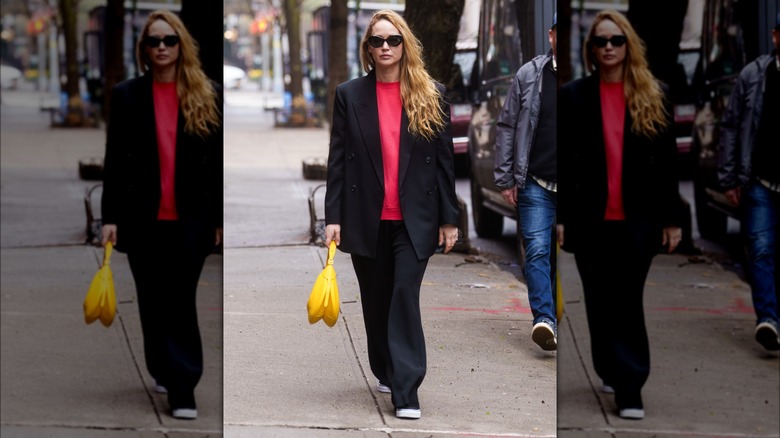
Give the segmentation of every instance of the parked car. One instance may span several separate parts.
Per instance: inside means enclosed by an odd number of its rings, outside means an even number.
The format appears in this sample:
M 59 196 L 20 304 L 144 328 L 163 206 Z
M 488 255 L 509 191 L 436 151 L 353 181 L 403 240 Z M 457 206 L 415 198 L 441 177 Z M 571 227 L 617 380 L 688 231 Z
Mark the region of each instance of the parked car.
M 451 106 L 451 119 L 453 142 L 456 164 L 456 174 L 463 176 L 467 176 L 469 172 L 469 159 L 468 150 L 469 146 L 468 131 L 471 120 L 473 105 L 471 99 L 472 94 L 471 75 L 477 56 L 477 49 L 458 49 L 455 54 L 453 60 L 453 65 L 459 72 L 455 87 L 448 93 Z
M 487 0 L 483 2 L 479 29 L 477 63 L 473 74 L 475 86 L 473 111 L 468 131 L 472 214 L 474 229 L 479 237 L 496 238 L 502 236 L 504 217 L 514 219 L 519 226 L 516 209 L 505 201 L 494 183 L 494 167 L 496 122 L 515 76 L 522 63 L 531 59 L 530 54 L 524 58 L 519 47 L 523 47 L 521 35 L 532 35 L 536 26 L 542 23 L 546 26 L 552 19 L 552 3 L 540 0 L 535 3 L 535 7 L 549 12 L 549 20 L 542 20 L 537 25 L 532 14 L 522 15 L 528 5 L 516 0 Z M 501 33 L 494 30 L 501 29 Z
M 769 52 L 771 27 L 775 22 L 769 23 L 760 12 L 758 2 L 741 2 L 737 0 L 706 0 L 704 12 L 704 29 L 714 29 L 709 33 L 703 33 L 701 53 L 710 54 L 699 58 L 697 68 L 696 87 L 698 91 L 691 148 L 695 160 L 693 177 L 696 218 L 700 236 L 711 241 L 726 235 L 728 217 L 739 220 L 739 210 L 737 206 L 729 202 L 718 182 L 717 175 L 720 122 L 738 75 L 747 62 L 752 62 L 758 55 Z
M 227 89 L 239 89 L 246 80 L 247 79 L 247 75 L 245 71 L 237 67 L 229 65 L 223 65 L 223 83 Z
M 7 65 L 0 65 L 0 88 L 5 89 L 16 89 L 23 78 L 22 72 L 18 69 L 14 67 Z
M 692 150 L 692 136 L 696 111 L 696 94 L 693 88 L 696 68 L 700 55 L 700 49 L 682 49 L 678 56 L 679 76 L 673 85 L 672 95 L 674 114 L 674 129 L 677 141 L 677 152 L 678 174 L 682 178 L 688 178 L 692 175 L 695 162 Z

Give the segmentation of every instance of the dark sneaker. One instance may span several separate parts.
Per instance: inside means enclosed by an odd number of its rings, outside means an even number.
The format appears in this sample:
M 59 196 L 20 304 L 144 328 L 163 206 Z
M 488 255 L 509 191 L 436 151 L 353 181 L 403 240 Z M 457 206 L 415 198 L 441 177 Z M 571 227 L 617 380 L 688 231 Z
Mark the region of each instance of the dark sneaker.
M 553 325 L 549 321 L 543 320 L 533 325 L 532 333 L 532 340 L 544 350 L 548 351 L 557 350 L 557 339 Z
M 756 326 L 755 333 L 755 339 L 766 349 L 772 351 L 780 350 L 780 338 L 778 335 L 777 325 L 772 321 L 763 321 Z

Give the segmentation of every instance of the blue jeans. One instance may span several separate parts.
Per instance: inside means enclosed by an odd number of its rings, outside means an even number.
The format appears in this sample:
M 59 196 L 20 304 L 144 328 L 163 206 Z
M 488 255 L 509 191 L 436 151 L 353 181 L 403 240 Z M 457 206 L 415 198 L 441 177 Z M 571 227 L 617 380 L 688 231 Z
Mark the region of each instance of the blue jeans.
M 777 245 L 778 229 L 778 211 L 780 207 L 780 193 L 774 192 L 757 182 L 751 182 L 743 191 L 741 202 L 744 216 L 742 227 L 746 240 L 748 252 L 747 270 L 752 292 L 752 299 L 758 323 L 768 320 L 778 321 L 778 306 L 777 287 L 779 270 Z
M 551 257 L 555 257 L 553 235 L 556 219 L 557 194 L 542 187 L 534 179 L 529 176 L 523 189 L 518 189 L 518 199 L 519 217 L 525 254 L 524 272 L 527 283 L 529 300 L 532 311 L 534 324 L 546 318 L 556 326 L 556 315 L 554 302 L 555 274 L 551 268 Z

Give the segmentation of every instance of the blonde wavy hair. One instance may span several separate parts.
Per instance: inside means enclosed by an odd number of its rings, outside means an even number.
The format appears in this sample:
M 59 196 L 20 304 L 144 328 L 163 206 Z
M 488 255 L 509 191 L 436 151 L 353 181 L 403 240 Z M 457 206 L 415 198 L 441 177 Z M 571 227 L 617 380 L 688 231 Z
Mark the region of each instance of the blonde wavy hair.
M 422 45 L 403 18 L 397 13 L 391 10 L 380 10 L 372 15 L 361 43 L 361 63 L 366 73 L 375 68 L 375 63 L 370 53 L 368 40 L 373 34 L 373 27 L 379 20 L 385 20 L 391 23 L 400 33 L 403 38 L 403 51 L 400 63 L 400 79 L 401 99 L 409 120 L 409 131 L 413 134 L 430 140 L 445 127 L 445 115 L 440 104 L 441 95 L 432 78 L 426 70 L 422 54 Z
M 189 33 L 179 17 L 170 11 L 162 10 L 157 10 L 150 13 L 136 46 L 136 57 L 139 69 L 144 73 L 152 69 L 152 64 L 144 49 L 144 38 L 147 34 L 151 25 L 158 20 L 162 20 L 171 26 L 179 38 L 179 56 L 177 60 L 176 71 L 177 94 L 185 121 L 184 132 L 198 135 L 203 138 L 208 137 L 210 133 L 215 132 L 221 123 L 216 93 L 209 80 L 202 69 L 198 54 L 199 49 L 197 43 Z
M 646 59 L 646 49 L 643 42 L 624 15 L 614 10 L 604 10 L 597 14 L 589 31 L 583 46 L 583 57 L 588 72 L 597 72 L 598 64 L 593 51 L 593 39 L 596 27 L 605 20 L 611 21 L 619 27 L 627 39 L 623 73 L 624 93 L 630 114 L 633 121 L 631 129 L 636 134 L 654 138 L 669 126 L 668 114 L 664 106 L 664 94 L 658 82 L 649 69 L 648 63 Z

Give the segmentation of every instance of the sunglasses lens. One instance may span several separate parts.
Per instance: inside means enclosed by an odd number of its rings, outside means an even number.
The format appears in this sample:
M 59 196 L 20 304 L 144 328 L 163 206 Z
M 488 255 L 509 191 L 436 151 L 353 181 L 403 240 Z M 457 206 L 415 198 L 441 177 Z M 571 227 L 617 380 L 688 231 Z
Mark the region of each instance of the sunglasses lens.
M 611 38 L 611 43 L 614 47 L 618 47 L 622 46 L 626 43 L 627 39 L 625 36 L 621 35 L 616 35 Z
M 603 37 L 598 36 L 594 36 L 592 39 L 593 44 L 597 47 L 602 48 L 606 47 L 607 43 L 611 43 L 613 47 L 621 47 L 627 42 L 627 38 L 623 35 L 615 35 L 608 39 Z
M 148 47 L 155 48 L 159 47 L 161 43 L 164 43 L 166 47 L 173 47 L 179 43 L 179 37 L 175 35 L 169 35 L 162 38 L 152 36 L 148 36 L 144 38 L 144 42 Z
M 370 36 L 368 40 L 369 43 L 372 47 L 377 48 L 381 47 L 384 43 L 385 40 L 383 38 L 376 36 Z
M 169 35 L 165 37 L 164 37 L 162 41 L 164 42 L 167 47 L 172 47 L 178 44 L 179 42 L 179 37 L 175 35 Z
M 606 46 L 608 42 L 609 41 L 605 38 L 598 36 L 594 36 L 592 39 L 593 44 L 597 47 L 602 48 Z
M 162 40 L 156 37 L 148 36 L 144 38 L 144 42 L 148 47 L 155 48 L 159 46 L 162 41 Z
M 371 46 L 375 48 L 379 48 L 383 46 L 385 42 L 391 47 L 397 47 L 402 43 L 403 39 L 401 35 L 393 35 L 385 39 L 378 36 L 373 36 L 369 37 L 368 41 Z

